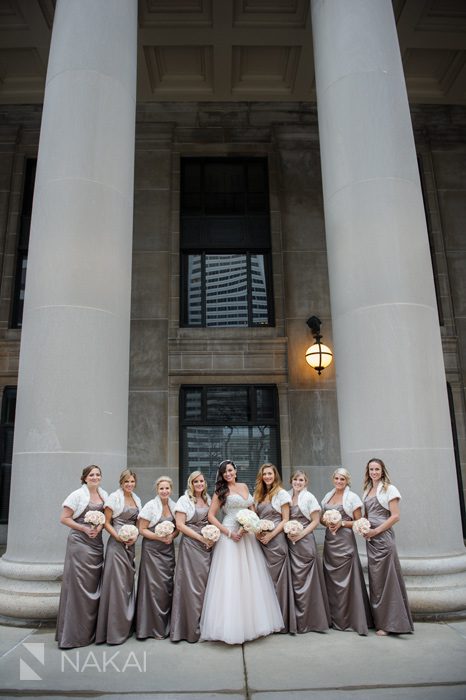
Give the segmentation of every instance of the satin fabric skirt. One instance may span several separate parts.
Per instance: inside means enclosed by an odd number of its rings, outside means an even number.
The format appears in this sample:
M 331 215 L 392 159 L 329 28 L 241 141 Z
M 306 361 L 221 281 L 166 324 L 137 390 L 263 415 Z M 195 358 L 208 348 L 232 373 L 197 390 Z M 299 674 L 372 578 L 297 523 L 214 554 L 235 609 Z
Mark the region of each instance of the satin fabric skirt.
M 160 541 L 148 539 L 144 537 L 142 542 L 137 593 L 136 622 L 136 638 L 143 639 L 150 637 L 158 639 L 166 638 L 169 633 L 173 591 L 173 578 L 175 566 L 175 553 L 174 544 L 166 544 Z M 173 523 L 173 518 L 163 518 Z
M 330 626 L 330 614 L 322 564 L 318 554 L 314 534 L 310 533 L 294 544 L 288 540 L 292 585 L 294 595 L 297 629 L 298 633 L 306 633 L 312 631 L 322 632 L 328 630 Z M 306 528 L 310 523 L 297 507 L 291 508 L 290 519 L 297 520 Z
M 328 597 L 332 627 L 339 630 L 351 629 L 362 635 L 368 635 L 368 628 L 373 626 L 369 602 L 362 569 L 353 532 L 348 528 L 341 528 L 333 535 L 327 528 L 324 543 L 323 562 L 324 574 Z M 343 510 L 341 506 L 331 505 L 332 509 L 339 509 L 345 519 L 349 520 Z
M 376 629 L 399 634 L 412 632 L 414 628 L 407 595 L 396 548 L 395 537 L 393 530 L 389 529 L 366 542 L 368 562 L 370 605 Z M 374 529 L 390 516 L 390 512 L 378 503 L 377 498 L 365 499 L 366 516 Z
M 183 640 L 193 643 L 198 641 L 200 637 L 200 621 L 212 556 L 212 549 L 208 549 L 200 542 L 188 536 L 183 535 L 179 547 L 175 576 L 170 631 L 170 639 L 175 642 Z M 186 523 L 189 527 L 199 533 L 204 526 L 208 524 L 207 516 L 208 508 L 201 509 L 196 508 L 193 519 Z
M 107 544 L 101 594 L 96 633 L 96 643 L 105 643 L 115 645 L 123 643 L 133 632 L 136 599 L 134 582 L 135 574 L 135 545 L 127 546 L 110 537 Z M 112 522 L 117 532 L 123 524 L 135 524 L 137 515 L 134 509 L 128 509 Z
M 101 582 L 104 560 L 104 549 L 101 534 L 91 540 L 87 534 L 71 529 L 68 536 L 63 577 L 57 622 L 56 639 L 59 647 L 63 649 L 86 646 L 94 642 L 101 589 Z M 84 523 L 84 516 L 88 509 L 75 521 Z
M 276 536 L 266 545 L 260 544 L 263 553 L 266 560 L 268 569 L 273 582 L 284 622 L 284 628 L 282 632 L 297 633 L 296 615 L 290 563 L 288 549 L 288 542 L 285 534 L 282 532 Z M 256 510 L 259 518 L 272 520 L 276 527 L 281 521 L 281 514 L 276 511 L 270 503 L 262 503 L 257 505 Z

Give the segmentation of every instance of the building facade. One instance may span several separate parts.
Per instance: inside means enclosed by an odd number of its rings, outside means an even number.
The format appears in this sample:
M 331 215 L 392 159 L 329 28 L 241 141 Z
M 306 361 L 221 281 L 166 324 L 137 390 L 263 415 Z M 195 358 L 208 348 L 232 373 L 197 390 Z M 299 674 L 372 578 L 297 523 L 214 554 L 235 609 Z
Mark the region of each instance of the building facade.
M 9 542 L 0 564 L 0 615 L 37 619 L 56 615 L 65 538 L 57 518 L 64 495 L 78 486 L 81 468 L 92 462 L 102 466 L 106 490 L 114 490 L 120 470 L 127 465 L 138 473 L 138 493 L 148 501 L 155 478 L 168 473 L 181 493 L 189 470 L 204 468 L 212 486 L 218 461 L 232 457 L 250 485 L 262 461 L 277 462 L 286 484 L 293 469 L 304 468 L 318 500 L 330 488 L 333 469 L 342 464 L 352 472 L 356 492 L 369 457 L 382 456 L 403 496 L 402 520 L 397 527 L 398 546 L 414 614 L 446 616 L 466 610 L 466 557 L 463 538 L 466 473 L 465 369 L 466 365 L 466 93 L 459 89 L 466 53 L 466 18 L 460 4 L 451 3 L 440 19 L 434 3 L 425 3 L 420 21 L 426 33 L 452 22 L 445 92 L 421 71 L 415 80 L 416 53 L 400 62 L 404 23 L 416 4 L 347 0 L 278 3 L 275 13 L 252 2 L 196 3 L 189 9 L 168 10 L 163 3 L 101 2 L 56 2 L 45 89 L 27 103 L 8 72 L 9 44 L 6 48 L 0 129 L 2 142 L 0 219 L 2 236 L 0 326 L 2 409 L 2 537 Z M 314 314 L 321 319 L 324 342 L 334 350 L 334 363 L 319 376 L 305 362 L 305 350 L 314 341 L 305 321 Z M 233 31 L 228 66 L 229 86 L 217 83 L 227 59 L 220 46 L 230 26 L 245 34 L 243 51 Z M 193 27 L 201 34 L 195 51 L 176 53 Z M 163 44 L 147 45 L 151 27 L 168 35 Z M 259 27 L 267 33 L 261 45 L 255 36 Z M 37 88 L 30 75 L 29 95 Z M 38 513 L 31 529 L 30 512 Z

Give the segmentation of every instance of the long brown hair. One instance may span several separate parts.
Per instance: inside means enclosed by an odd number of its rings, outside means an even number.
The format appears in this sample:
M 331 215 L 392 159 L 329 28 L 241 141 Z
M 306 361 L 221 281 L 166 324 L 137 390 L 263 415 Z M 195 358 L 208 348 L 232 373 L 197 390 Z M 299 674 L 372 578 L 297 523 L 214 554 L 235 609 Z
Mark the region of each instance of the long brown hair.
M 265 463 L 261 465 L 257 474 L 254 493 L 254 500 L 256 503 L 260 503 L 264 501 L 266 497 L 272 498 L 282 487 L 282 482 L 277 467 L 271 463 Z M 269 490 L 263 481 L 263 471 L 267 468 L 273 469 L 274 475 L 274 481 Z
M 369 475 L 369 465 L 374 462 L 378 464 L 381 467 L 382 471 L 381 481 L 383 490 L 386 491 L 391 482 L 388 471 L 382 459 L 378 458 L 371 458 L 367 463 L 364 476 L 363 491 L 370 490 L 372 484 L 372 480 Z

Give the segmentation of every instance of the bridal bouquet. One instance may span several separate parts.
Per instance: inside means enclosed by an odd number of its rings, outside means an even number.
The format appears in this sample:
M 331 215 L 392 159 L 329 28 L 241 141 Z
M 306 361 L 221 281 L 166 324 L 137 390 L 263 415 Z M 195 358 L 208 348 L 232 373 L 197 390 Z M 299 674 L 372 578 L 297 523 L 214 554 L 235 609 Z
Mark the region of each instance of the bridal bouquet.
M 242 509 L 237 513 L 236 518 L 237 520 L 246 533 L 256 533 L 260 531 L 260 527 L 259 526 L 260 520 L 256 513 L 248 509 Z
M 342 519 L 341 513 L 335 509 L 331 509 L 325 511 L 322 517 L 323 522 L 327 526 L 332 525 L 336 525 L 340 523 Z
M 210 524 L 205 526 L 201 529 L 201 535 L 206 539 L 212 542 L 217 542 L 220 536 L 220 532 L 219 528 L 214 525 Z
M 90 524 L 91 528 L 95 528 L 101 525 L 104 525 L 105 521 L 105 514 L 100 511 L 89 510 L 84 517 L 84 522 Z
M 157 524 L 154 529 L 154 534 L 160 537 L 166 537 L 172 534 L 175 528 L 174 524 L 169 521 L 164 521 Z
M 361 518 L 353 522 L 352 528 L 354 533 L 362 536 L 366 534 L 371 527 L 370 521 L 365 518 Z
M 260 532 L 271 531 L 275 528 L 275 525 L 273 521 L 266 519 L 261 519 L 259 522 L 259 530 Z
M 125 543 L 137 537 L 139 533 L 138 528 L 131 524 L 127 524 L 122 526 L 118 533 L 121 540 Z
M 284 527 L 284 531 L 288 537 L 293 536 L 300 534 L 303 530 L 303 524 L 296 520 L 290 520 L 285 523 Z

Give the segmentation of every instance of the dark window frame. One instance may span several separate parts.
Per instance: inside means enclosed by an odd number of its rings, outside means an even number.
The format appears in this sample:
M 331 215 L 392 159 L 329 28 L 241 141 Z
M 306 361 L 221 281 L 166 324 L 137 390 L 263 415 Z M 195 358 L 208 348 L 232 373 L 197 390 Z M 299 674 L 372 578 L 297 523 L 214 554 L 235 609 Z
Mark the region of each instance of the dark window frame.
M 226 384 L 184 384 L 180 386 L 178 403 L 179 407 L 179 472 L 180 494 L 184 491 L 187 474 L 192 471 L 194 467 L 190 467 L 188 459 L 188 452 L 186 442 L 186 428 L 193 427 L 224 427 L 230 425 L 237 427 L 250 427 L 267 426 L 273 428 L 275 438 L 274 447 L 276 454 L 275 464 L 280 474 L 282 473 L 280 427 L 279 398 L 277 384 Z M 207 404 L 208 392 L 213 389 L 235 390 L 248 393 L 248 416 L 247 420 L 233 416 L 231 422 L 226 422 L 223 417 L 216 418 L 208 415 L 208 408 Z M 258 417 L 257 397 L 258 391 L 265 389 L 271 391 L 273 412 L 272 417 Z M 185 408 L 187 407 L 186 397 L 190 391 L 200 392 L 201 417 L 197 420 L 186 416 Z M 235 454 L 228 454 L 221 457 L 231 459 L 236 462 Z M 213 492 L 214 484 L 210 478 L 209 485 L 209 492 Z M 255 469 L 259 470 L 260 464 L 256 464 Z M 237 466 L 241 466 L 240 459 Z
M 0 422 L 0 524 L 5 524 L 8 522 L 10 489 L 11 483 L 11 474 L 13 450 L 14 427 L 17 390 L 17 386 L 5 386 L 2 398 Z
M 269 193 L 268 164 L 266 157 L 185 157 L 181 158 L 180 198 L 180 326 L 190 328 L 208 328 L 213 327 L 228 328 L 271 327 L 275 326 Z M 246 263 L 247 305 L 247 323 L 230 324 L 226 323 L 207 325 L 207 315 L 206 300 L 207 282 L 205 261 L 207 255 L 245 255 Z M 243 182 L 248 182 L 250 167 L 258 169 L 261 173 L 263 188 L 255 193 L 246 189 L 243 193 L 244 210 L 242 214 L 208 214 L 206 202 L 210 192 L 205 189 L 206 169 L 211 164 L 228 166 L 233 164 L 243 168 Z M 254 320 L 251 262 L 253 255 L 263 256 L 267 311 L 267 322 Z M 201 323 L 191 323 L 189 319 L 189 266 L 190 256 L 201 256 L 201 290 L 200 295 Z M 185 203 L 191 193 L 184 189 L 187 169 L 192 166 L 199 169 L 199 203 L 197 211 L 190 210 Z M 249 208 L 249 199 L 255 194 L 263 200 L 261 208 L 253 207 Z
M 27 158 L 25 162 L 25 169 L 22 204 L 21 211 L 15 269 L 11 308 L 10 328 L 17 329 L 21 328 L 22 324 L 24 301 L 21 297 L 21 293 L 24 292 L 26 280 L 28 252 L 32 210 L 37 162 L 37 158 Z

